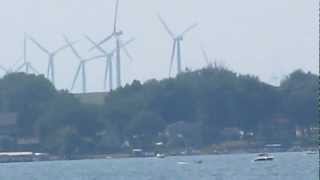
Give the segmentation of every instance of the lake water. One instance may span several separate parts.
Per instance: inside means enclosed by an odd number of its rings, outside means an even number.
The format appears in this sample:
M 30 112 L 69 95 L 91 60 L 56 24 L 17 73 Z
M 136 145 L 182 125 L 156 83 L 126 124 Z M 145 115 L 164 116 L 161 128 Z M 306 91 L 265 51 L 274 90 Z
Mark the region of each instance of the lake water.
M 187 157 L 168 157 L 164 159 L 146 158 L 118 159 L 92 160 L 70 161 L 41 162 L 23 163 L 0 164 L 0 179 L 3 180 L 317 180 L 319 176 L 318 163 L 318 155 L 307 155 L 304 153 L 274 153 L 275 160 L 267 162 L 255 162 L 251 161 L 256 157 L 256 154 L 226 155 L 199 156 Z M 203 160 L 202 165 L 194 162 L 198 160 Z

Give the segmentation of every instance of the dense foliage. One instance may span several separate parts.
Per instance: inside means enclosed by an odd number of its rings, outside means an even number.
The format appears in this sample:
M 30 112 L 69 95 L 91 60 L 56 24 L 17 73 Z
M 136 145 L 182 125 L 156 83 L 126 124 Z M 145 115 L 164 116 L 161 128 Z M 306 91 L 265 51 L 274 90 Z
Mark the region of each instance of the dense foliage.
M 248 75 L 240 75 L 222 67 L 210 67 L 192 72 L 186 72 L 176 77 L 162 80 L 150 80 L 142 84 L 137 80 L 106 95 L 105 102 L 103 106 L 83 104 L 71 94 L 66 91 L 58 91 L 42 76 L 30 75 L 21 73 L 5 75 L 0 81 L 0 107 L 2 112 L 18 112 L 18 136 L 35 136 L 41 138 L 40 150 L 63 155 L 105 152 L 116 152 L 125 149 L 139 147 L 148 149 L 153 148 L 156 142 L 163 142 L 169 146 L 189 145 L 196 147 L 202 147 L 228 140 L 233 140 L 240 137 L 236 134 L 240 131 L 242 137 L 250 136 L 251 140 L 275 143 L 289 143 L 295 141 L 295 128 L 300 127 L 306 129 L 315 126 L 317 115 L 316 103 L 317 83 L 317 76 L 300 70 L 295 71 L 282 80 L 281 85 L 277 87 L 262 82 L 256 77 Z

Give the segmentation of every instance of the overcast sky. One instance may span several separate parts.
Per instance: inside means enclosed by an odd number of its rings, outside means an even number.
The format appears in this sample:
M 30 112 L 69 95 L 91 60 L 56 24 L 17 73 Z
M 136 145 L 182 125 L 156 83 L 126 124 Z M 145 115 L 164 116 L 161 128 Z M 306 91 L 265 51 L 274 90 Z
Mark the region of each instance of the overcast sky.
M 194 22 L 200 23 L 198 27 L 185 36 L 182 46 L 182 53 L 183 67 L 195 70 L 206 65 L 200 49 L 201 44 L 205 47 L 211 60 L 218 59 L 231 69 L 240 73 L 248 73 L 259 76 L 261 80 L 271 83 L 276 83 L 277 78 L 298 68 L 316 73 L 318 69 L 318 1 L 312 0 L 209 0 L 120 0 L 119 19 L 119 26 L 124 32 L 123 41 L 132 37 L 136 39 L 128 48 L 134 58 L 132 62 L 122 55 L 123 83 L 130 82 L 134 79 L 143 81 L 153 78 L 160 79 L 168 77 L 168 72 L 172 41 L 158 20 L 156 14 L 160 13 L 174 33 L 179 33 Z M 87 52 L 90 45 L 83 37 L 84 33 L 90 36 L 95 40 L 100 40 L 112 32 L 113 17 L 115 0 L 11 0 L 2 2 L 0 8 L 0 20 L 1 24 L 0 37 L 0 64 L 8 68 L 23 55 L 23 33 L 27 32 L 49 49 L 54 49 L 64 44 L 61 34 L 66 33 L 71 40 L 82 40 L 75 46 L 84 57 L 91 57 L 99 52 Z M 69 49 L 56 56 L 56 70 L 57 88 L 70 88 L 78 61 Z M 103 91 L 103 82 L 104 60 L 89 62 L 87 68 L 88 91 Z M 45 72 L 47 63 L 47 56 L 31 43 L 28 43 L 28 58 L 40 72 Z M 80 90 L 81 82 L 77 81 L 75 92 Z M 105 48 L 110 49 L 112 44 L 108 43 Z

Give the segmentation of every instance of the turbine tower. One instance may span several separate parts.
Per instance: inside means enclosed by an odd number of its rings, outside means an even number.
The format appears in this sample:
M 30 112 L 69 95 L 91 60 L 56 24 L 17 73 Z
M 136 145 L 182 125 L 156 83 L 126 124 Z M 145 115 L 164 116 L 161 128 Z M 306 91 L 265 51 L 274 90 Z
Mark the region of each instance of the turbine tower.
M 53 51 L 50 51 L 43 46 L 37 41 L 33 37 L 29 36 L 29 39 L 41 50 L 48 55 L 48 62 L 47 73 L 46 75 L 49 80 L 55 85 L 55 72 L 54 59 L 57 54 L 69 47 L 69 45 L 65 45 L 58 48 Z
M 121 40 L 120 38 L 122 34 L 123 36 L 123 31 L 118 29 L 117 27 L 118 15 L 119 4 L 119 0 L 116 1 L 115 10 L 114 21 L 113 32 L 108 36 L 97 44 L 98 45 L 100 46 L 101 45 L 113 38 L 115 39 L 116 45 L 116 64 L 117 82 L 117 87 L 120 87 L 121 85 L 121 65 L 120 48 Z M 90 49 L 90 50 L 94 49 L 94 47 Z
M 170 62 L 169 72 L 169 76 L 171 76 L 171 74 L 173 63 L 175 57 L 176 55 L 177 69 L 177 74 L 180 74 L 182 71 L 181 51 L 181 43 L 183 40 L 185 34 L 186 36 L 186 34 L 197 26 L 197 23 L 194 24 L 185 29 L 183 32 L 177 35 L 176 35 L 171 31 L 169 27 L 159 14 L 158 17 L 161 23 L 164 27 L 165 29 L 173 40 L 173 45 L 171 57 Z
M 105 55 L 106 59 L 105 73 L 104 80 L 104 89 L 106 89 L 107 79 L 108 81 L 108 74 L 109 76 L 109 87 L 111 92 L 113 89 L 113 65 L 112 60 L 117 50 L 117 48 L 113 49 L 112 51 L 108 52 L 105 50 L 88 36 L 85 36 L 87 40 L 91 42 L 95 48 Z M 123 44 L 121 43 L 120 49 L 123 49 L 128 57 L 128 58 L 132 60 L 132 57 L 126 48 L 127 45 L 131 43 L 131 42 L 135 40 L 132 38 Z
M 74 47 L 73 46 L 73 45 L 68 39 L 65 35 L 64 38 L 67 44 L 71 49 L 74 54 L 78 59 L 79 60 L 79 64 L 75 75 L 72 84 L 71 90 L 73 90 L 74 87 L 77 79 L 79 78 L 80 70 L 82 74 L 82 92 L 85 93 L 86 93 L 86 67 L 85 67 L 87 62 L 100 58 L 105 57 L 106 56 L 96 56 L 89 58 L 85 58 L 81 57 Z
M 28 34 L 24 33 L 24 38 L 23 47 L 24 45 L 23 50 L 24 48 L 23 53 L 23 61 L 22 65 L 19 66 L 16 71 L 20 71 L 20 70 L 24 69 L 25 74 L 26 73 L 29 73 L 30 71 L 30 70 L 34 73 L 39 74 L 39 73 L 32 65 L 27 59 L 27 35 Z

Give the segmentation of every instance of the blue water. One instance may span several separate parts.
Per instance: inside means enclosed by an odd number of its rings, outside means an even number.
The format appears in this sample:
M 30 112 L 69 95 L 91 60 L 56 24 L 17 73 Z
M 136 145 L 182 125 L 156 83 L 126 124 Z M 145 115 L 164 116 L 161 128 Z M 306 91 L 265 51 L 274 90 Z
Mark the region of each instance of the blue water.
M 276 160 L 267 162 L 255 162 L 251 161 L 256 157 L 256 154 L 226 155 L 199 156 L 187 157 L 168 157 L 164 159 L 146 158 L 118 159 L 92 160 L 70 161 L 41 162 L 23 163 L 0 164 L 0 180 L 129 180 L 222 180 L 315 180 L 319 178 L 318 163 L 318 155 L 307 155 L 304 153 L 278 153 L 274 155 Z M 194 163 L 198 160 L 203 160 L 202 164 Z

